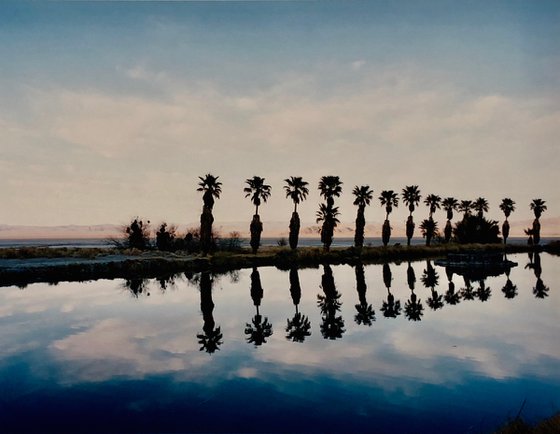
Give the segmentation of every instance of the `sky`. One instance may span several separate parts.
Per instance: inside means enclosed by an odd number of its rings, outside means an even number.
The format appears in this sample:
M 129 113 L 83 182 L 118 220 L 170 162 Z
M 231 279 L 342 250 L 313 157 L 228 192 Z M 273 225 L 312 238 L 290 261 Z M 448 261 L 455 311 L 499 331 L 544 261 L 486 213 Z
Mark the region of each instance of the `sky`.
M 154 222 L 197 223 L 203 202 L 197 188 L 198 176 L 211 172 L 223 181 L 223 192 L 213 211 L 217 222 L 249 222 L 254 210 L 242 192 L 246 178 L 262 175 L 272 187 L 272 197 L 260 210 L 266 228 L 266 221 L 288 221 L 293 207 L 282 190 L 284 178 L 301 175 L 312 187 L 308 200 L 299 207 L 302 221 L 313 222 L 320 199 L 316 186 L 322 175 L 339 175 L 344 184 L 339 204 L 342 222 L 354 222 L 356 212 L 350 190 L 356 185 L 369 184 L 377 197 L 382 190 L 400 191 L 405 185 L 418 184 L 424 196 L 431 193 L 463 199 L 486 198 L 490 204 L 489 217 L 502 220 L 498 205 L 503 197 L 512 197 L 519 206 L 512 219 L 532 219 L 528 204 L 537 196 L 547 201 L 546 217 L 560 217 L 557 171 L 560 166 L 560 3 L 516 1 L 310 1 L 104 2 L 1 1 L 0 5 L 0 173 L 4 181 L 0 190 L 0 225 L 65 225 L 124 224 L 136 215 Z M 385 213 L 376 199 L 365 213 L 368 221 L 382 222 Z M 391 217 L 403 223 L 408 213 L 402 204 Z M 417 220 L 428 216 L 427 206 L 419 206 Z

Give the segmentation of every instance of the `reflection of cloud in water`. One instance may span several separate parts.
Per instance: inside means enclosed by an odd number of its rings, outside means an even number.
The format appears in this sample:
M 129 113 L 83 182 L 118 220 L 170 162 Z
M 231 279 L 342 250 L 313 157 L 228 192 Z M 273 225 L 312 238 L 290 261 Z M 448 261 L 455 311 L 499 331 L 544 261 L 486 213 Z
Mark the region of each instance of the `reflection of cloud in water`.
M 323 376 L 336 380 L 375 385 L 385 390 L 402 390 L 411 397 L 417 394 L 423 384 L 462 384 L 474 375 L 502 379 L 535 376 L 556 381 L 560 350 L 557 345 L 559 300 L 555 264 L 548 256 L 543 256 L 543 277 L 552 285 L 548 300 L 536 300 L 531 291 L 535 279 L 530 270 L 513 269 L 510 278 L 519 288 L 519 294 L 512 302 L 499 293 L 485 304 L 475 301 L 427 312 L 421 323 L 412 323 L 401 317 L 395 320 L 380 319 L 367 329 L 352 322 L 357 295 L 354 269 L 347 266 L 333 268 L 337 289 L 342 295 L 342 314 L 349 328 L 341 340 L 325 341 L 319 333 L 320 312 L 316 305 L 316 296 L 320 289 L 321 270 L 303 270 L 299 273 L 302 292 L 300 310 L 309 315 L 313 333 L 303 344 L 287 341 L 282 333 L 272 335 L 268 343 L 257 349 L 244 343 L 244 323 L 254 314 L 250 291 L 250 273 L 243 269 L 236 285 L 224 280 L 213 288 L 214 316 L 224 335 L 224 344 L 219 352 L 210 355 L 200 351 L 196 336 L 204 323 L 200 310 L 200 292 L 185 282 L 179 282 L 177 289 L 164 294 L 154 290 L 150 298 L 132 299 L 118 288 L 118 282 L 102 281 L 85 284 L 64 284 L 48 288 L 32 285 L 24 291 L 6 289 L 0 296 L 6 315 L 0 338 L 0 362 L 9 356 L 34 348 L 48 348 L 47 355 L 62 366 L 59 382 L 102 381 L 117 378 L 144 378 L 153 374 L 169 374 L 178 380 L 210 385 L 237 378 L 257 378 L 264 382 L 291 381 L 303 377 L 312 382 Z M 293 313 L 288 274 L 271 268 L 261 270 L 262 282 L 266 289 L 262 303 L 274 327 L 283 327 L 287 317 Z M 379 309 L 385 294 L 379 266 L 365 266 L 368 302 Z M 404 299 L 410 294 L 406 281 L 406 266 L 392 266 L 393 282 L 392 289 L 396 297 Z M 505 281 L 505 276 L 488 279 L 488 285 L 498 289 Z M 417 274 L 422 273 L 425 263 L 412 263 Z M 431 291 L 417 287 L 418 296 L 425 298 Z M 32 315 L 25 313 L 36 309 L 43 313 Z M 457 287 L 461 284 L 460 277 L 453 276 Z

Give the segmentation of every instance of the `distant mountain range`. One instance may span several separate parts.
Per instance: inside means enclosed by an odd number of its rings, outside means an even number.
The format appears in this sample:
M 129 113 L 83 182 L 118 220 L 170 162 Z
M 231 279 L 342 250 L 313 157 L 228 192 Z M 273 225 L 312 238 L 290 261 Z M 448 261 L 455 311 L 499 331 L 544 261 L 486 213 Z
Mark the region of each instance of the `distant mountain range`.
M 13 225 L 0 225 L 0 239 L 92 239 L 121 237 L 124 226 L 112 224 L 102 224 L 100 225 L 33 226 Z M 239 232 L 242 237 L 249 237 L 249 222 L 230 222 L 222 224 L 215 223 L 214 228 L 222 237 L 226 237 L 232 232 Z M 268 222 L 264 221 L 263 237 L 288 237 L 288 223 L 276 221 Z M 549 218 L 541 218 L 541 236 L 548 237 L 555 237 L 560 236 L 560 217 L 551 217 Z M 517 237 L 525 236 L 522 230 L 531 226 L 532 220 L 517 221 L 513 220 L 510 223 L 510 236 Z M 300 236 L 312 238 L 319 237 L 319 225 L 303 221 Z M 336 235 L 350 238 L 354 233 L 354 222 L 342 222 L 337 229 Z M 381 236 L 381 228 L 382 222 L 373 222 L 366 225 L 366 236 L 373 237 Z M 392 222 L 393 230 L 393 236 L 405 236 L 405 224 L 398 222 Z M 198 227 L 198 222 L 185 225 L 177 225 L 177 232 L 181 234 L 188 233 L 188 229 Z M 417 222 L 415 236 L 420 236 L 419 222 Z M 439 222 L 441 226 L 445 222 Z

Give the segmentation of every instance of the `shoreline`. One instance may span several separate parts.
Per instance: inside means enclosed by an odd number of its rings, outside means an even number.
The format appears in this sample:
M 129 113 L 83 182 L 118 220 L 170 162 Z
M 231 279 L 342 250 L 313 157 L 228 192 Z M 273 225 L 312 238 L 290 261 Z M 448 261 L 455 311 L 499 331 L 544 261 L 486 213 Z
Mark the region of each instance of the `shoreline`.
M 24 286 L 28 284 L 42 282 L 51 283 L 105 279 L 153 278 L 177 273 L 209 271 L 217 274 L 239 269 L 270 266 L 285 270 L 295 267 L 302 268 L 315 268 L 323 264 L 337 265 L 342 264 L 354 265 L 358 263 L 369 264 L 441 258 L 450 253 L 473 252 L 502 252 L 507 253 L 546 252 L 558 254 L 560 245 L 557 241 L 543 246 L 488 244 L 444 244 L 429 246 L 401 246 L 350 248 L 337 247 L 326 253 L 322 248 L 312 247 L 303 247 L 293 251 L 286 247 L 267 247 L 254 254 L 247 250 L 235 251 L 219 251 L 205 257 L 198 254 L 176 253 L 153 251 L 142 252 L 133 250 L 101 249 L 36 248 L 32 249 L 4 249 L 0 258 L 0 287 L 11 286 Z

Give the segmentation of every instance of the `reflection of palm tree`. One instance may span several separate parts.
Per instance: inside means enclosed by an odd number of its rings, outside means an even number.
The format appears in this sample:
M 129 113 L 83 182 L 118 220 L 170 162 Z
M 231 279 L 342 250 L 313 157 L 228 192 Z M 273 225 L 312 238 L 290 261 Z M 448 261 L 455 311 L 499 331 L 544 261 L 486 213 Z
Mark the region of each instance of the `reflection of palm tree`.
M 400 315 L 401 311 L 401 305 L 400 300 L 396 300 L 390 290 L 392 278 L 391 270 L 389 264 L 385 263 L 383 266 L 383 280 L 386 287 L 388 293 L 386 302 L 384 301 L 382 305 L 381 310 L 384 316 L 388 318 L 395 318 Z
M 512 199 L 508 198 L 504 198 L 501 203 L 499 207 L 503 212 L 505 216 L 505 220 L 502 226 L 502 233 L 504 240 L 504 244 L 506 244 L 509 233 L 510 228 L 509 224 L 508 219 L 512 212 L 515 211 L 515 203 Z
M 263 228 L 263 226 L 258 213 L 258 209 L 262 202 L 266 202 L 271 194 L 271 186 L 264 183 L 265 179 L 258 176 L 255 176 L 246 180 L 247 187 L 244 188 L 244 192 L 246 193 L 245 197 L 250 197 L 251 201 L 255 207 L 255 212 L 250 227 L 251 239 L 250 244 L 254 253 L 256 253 L 260 245 L 260 239 Z
M 385 206 L 386 214 L 386 218 L 383 225 L 382 230 L 382 239 L 384 246 L 387 246 L 390 240 L 391 232 L 391 228 L 389 220 L 389 215 L 392 211 L 394 207 L 398 207 L 398 195 L 392 190 L 383 190 L 380 195 L 379 198 L 381 206 Z
M 407 319 L 411 321 L 420 321 L 423 314 L 423 310 L 424 308 L 420 300 L 414 292 L 414 290 L 416 279 L 414 270 L 409 261 L 407 271 L 407 280 L 408 286 L 411 291 L 410 297 L 405 304 L 404 308 Z
M 366 298 L 367 286 L 365 281 L 365 277 L 363 264 L 356 264 L 355 270 L 356 282 L 356 288 L 358 293 L 359 301 L 355 306 L 357 313 L 355 316 L 355 322 L 359 325 L 364 324 L 370 327 L 375 320 L 375 312 L 372 305 L 368 303 Z
M 427 303 L 431 309 L 436 310 L 441 309 L 444 305 L 443 300 L 443 296 L 438 294 L 435 288 L 438 284 L 439 280 L 439 276 L 437 272 L 432 265 L 430 259 L 427 262 L 427 268 L 423 272 L 421 279 L 422 283 L 426 288 L 430 288 L 431 292 L 431 296 L 427 299 Z
M 252 324 L 246 323 L 245 333 L 247 336 L 247 342 L 252 343 L 256 346 L 259 346 L 268 341 L 265 340 L 273 334 L 272 326 L 268 321 L 267 317 L 263 318 L 260 314 L 259 309 L 264 293 L 260 279 L 260 275 L 257 268 L 254 266 L 251 276 L 251 297 L 256 308 L 256 314 L 252 320 Z
M 514 285 L 510 279 L 510 270 L 506 268 L 506 273 L 507 279 L 506 283 L 502 289 L 502 291 L 507 299 L 512 299 L 516 297 L 518 292 L 518 289 L 516 285 Z
M 407 273 L 407 281 L 409 289 L 412 291 L 415 289 L 415 285 L 416 279 L 414 268 L 411 265 L 410 261 L 408 262 Z
M 412 186 L 407 186 L 402 190 L 402 194 L 403 202 L 408 206 L 409 212 L 409 216 L 406 223 L 406 227 L 407 245 L 410 246 L 411 240 L 413 236 L 415 226 L 412 214 L 417 206 L 421 199 L 420 191 L 417 185 L 410 185 Z
M 198 185 L 197 191 L 204 192 L 203 197 L 203 208 L 200 220 L 201 224 L 200 229 L 200 241 L 202 253 L 206 255 L 209 251 L 212 245 L 212 225 L 214 221 L 214 218 L 212 214 L 215 198 L 219 198 L 221 193 L 221 187 L 222 183 L 218 181 L 219 177 L 208 174 L 203 177 L 199 177 L 200 181 Z
M 445 294 L 444 298 L 447 304 L 451 305 L 455 305 L 459 303 L 460 301 L 460 296 L 459 294 L 455 292 L 455 285 L 452 280 L 453 276 L 453 271 L 448 267 L 446 267 L 446 273 L 448 280 L 448 289 Z
M 215 323 L 213 315 L 214 304 L 212 298 L 212 280 L 209 272 L 206 271 L 201 273 L 200 281 L 201 309 L 204 323 L 202 334 L 197 334 L 198 342 L 201 346 L 200 351 L 206 350 L 205 351 L 210 354 L 220 349 L 219 346 L 223 343 L 222 340 L 223 336 L 220 327 L 215 327 Z
M 448 281 L 448 289 L 444 296 L 445 302 L 450 305 L 455 305 L 459 303 L 460 301 L 460 294 L 455 292 L 455 285 L 452 281 Z
M 536 298 L 544 298 L 548 296 L 549 289 L 544 283 L 541 278 L 542 272 L 541 259 L 539 251 L 534 253 L 534 258 L 530 254 L 530 263 L 525 267 L 533 269 L 535 277 L 537 278 L 536 285 L 533 289 L 533 293 Z
M 469 278 L 465 276 L 463 276 L 465 287 L 461 288 L 460 290 L 460 294 L 463 300 L 474 300 L 475 296 L 474 290 L 471 283 Z
M 342 316 L 337 316 L 342 304 L 340 300 L 341 296 L 336 289 L 331 267 L 328 265 L 324 265 L 324 272 L 322 276 L 322 287 L 324 295 L 318 294 L 318 305 L 321 311 L 322 317 L 321 332 L 324 338 L 334 340 L 342 337 L 343 333 L 345 332 L 344 325 L 345 325 Z
M 409 321 L 420 321 L 423 314 L 423 310 L 424 308 L 422 304 L 420 299 L 418 299 L 416 293 L 415 295 L 414 290 L 411 290 L 410 298 L 406 301 L 404 309 L 405 311 L 405 315 Z
M 534 294 L 536 298 L 544 299 L 548 296 L 549 288 L 550 287 L 545 286 L 545 285 L 541 278 L 538 278 L 536 284 L 536 285 L 533 289 L 533 294 Z
M 479 287 L 476 292 L 476 294 L 480 301 L 484 302 L 488 300 L 490 298 L 491 294 L 491 288 L 485 286 L 485 279 L 481 279 L 479 282 Z
M 545 205 L 545 201 L 541 199 L 533 199 L 530 205 L 530 209 L 534 212 L 535 217 L 532 228 L 533 242 L 538 245 L 540 241 L 540 228 L 541 228 L 539 219 L 544 211 L 547 210 L 547 206 Z
M 339 222 L 337 218 L 338 214 L 338 208 L 334 206 L 334 198 L 339 197 L 342 191 L 342 183 L 338 176 L 323 176 L 320 180 L 318 187 L 321 196 L 326 200 L 326 204 L 321 204 L 318 212 L 317 213 L 317 223 L 322 222 L 321 235 L 321 241 L 324 246 L 324 250 L 329 251 L 334 233 L 334 230 Z
M 368 185 L 358 187 L 356 185 L 352 192 L 355 197 L 353 204 L 358 206 L 356 221 L 354 242 L 356 247 L 362 247 L 364 239 L 365 219 L 364 212 L 366 206 L 370 205 L 373 196 L 373 192 Z
M 451 240 L 452 230 L 452 225 L 451 221 L 453 218 L 453 212 L 458 209 L 459 202 L 453 197 L 448 197 L 442 200 L 442 204 L 443 208 L 446 212 L 447 222 L 444 231 L 445 241 L 447 244 Z
M 286 338 L 295 342 L 303 342 L 307 336 L 311 335 L 310 328 L 311 330 L 311 325 L 309 319 L 298 311 L 298 306 L 301 299 L 301 290 L 297 268 L 294 267 L 290 269 L 290 292 L 296 312 L 292 320 L 288 319 L 287 321 L 286 334 L 287 332 Z
M 294 210 L 291 217 L 289 229 L 290 229 L 289 238 L 290 247 L 293 249 L 297 249 L 299 235 L 300 221 L 297 211 L 297 205 L 307 198 L 309 191 L 307 186 L 309 182 L 303 181 L 302 177 L 293 177 L 293 176 L 284 180 L 286 184 L 284 187 L 287 197 L 291 198 L 294 204 Z

